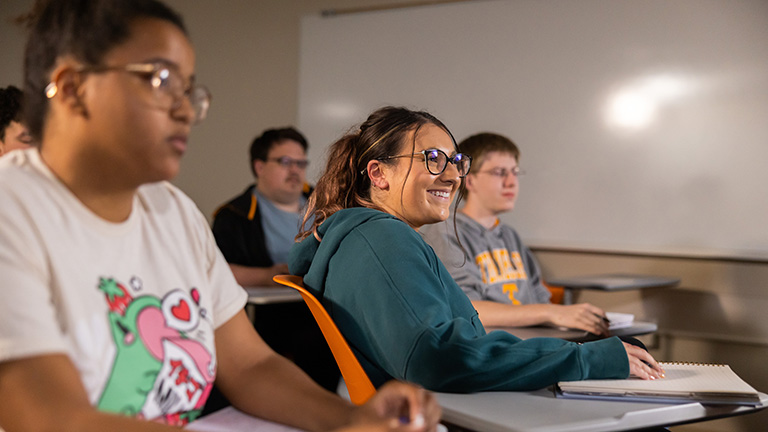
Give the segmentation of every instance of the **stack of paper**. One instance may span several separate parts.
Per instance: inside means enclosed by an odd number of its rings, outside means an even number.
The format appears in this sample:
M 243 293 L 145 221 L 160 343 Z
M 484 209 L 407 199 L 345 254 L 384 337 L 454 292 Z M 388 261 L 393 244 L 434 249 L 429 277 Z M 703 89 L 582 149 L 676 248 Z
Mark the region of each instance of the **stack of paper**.
M 634 315 L 628 313 L 606 312 L 606 316 L 610 322 L 609 330 L 614 330 L 618 329 L 625 328 L 632 326 L 634 319 Z

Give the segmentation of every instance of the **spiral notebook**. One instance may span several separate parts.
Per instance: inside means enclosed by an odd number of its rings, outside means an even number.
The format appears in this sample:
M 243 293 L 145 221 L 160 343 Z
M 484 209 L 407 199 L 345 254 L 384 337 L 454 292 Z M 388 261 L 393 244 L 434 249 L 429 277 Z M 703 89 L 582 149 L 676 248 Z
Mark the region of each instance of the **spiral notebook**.
M 715 404 L 760 405 L 759 393 L 743 380 L 727 365 L 688 363 L 660 363 L 665 372 L 665 378 L 653 380 L 644 380 L 637 378 L 631 378 L 620 380 L 598 380 L 566 381 L 558 383 L 558 397 L 569 398 L 675 403 L 698 402 Z

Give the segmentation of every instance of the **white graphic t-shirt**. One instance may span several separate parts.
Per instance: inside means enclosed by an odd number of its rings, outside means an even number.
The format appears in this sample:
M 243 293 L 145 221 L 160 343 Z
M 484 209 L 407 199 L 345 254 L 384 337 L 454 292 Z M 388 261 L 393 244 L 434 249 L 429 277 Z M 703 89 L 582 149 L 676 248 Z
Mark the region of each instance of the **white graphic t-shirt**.
M 53 353 L 66 353 L 76 366 L 92 403 L 102 410 L 174 424 L 186 424 L 199 414 L 213 385 L 216 369 L 214 330 L 242 309 L 248 296 L 235 281 L 212 236 L 208 224 L 193 202 L 177 188 L 165 182 L 142 186 L 134 200 L 131 216 L 122 223 L 110 223 L 93 214 L 49 171 L 34 148 L 0 157 L 0 356 L 0 361 Z

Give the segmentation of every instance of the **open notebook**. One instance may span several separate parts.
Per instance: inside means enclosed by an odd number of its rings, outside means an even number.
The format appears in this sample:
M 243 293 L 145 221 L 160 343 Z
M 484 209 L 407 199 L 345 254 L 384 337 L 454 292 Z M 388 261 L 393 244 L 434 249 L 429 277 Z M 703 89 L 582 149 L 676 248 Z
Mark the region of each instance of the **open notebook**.
M 760 405 L 759 393 L 743 380 L 727 365 L 722 365 L 687 363 L 661 363 L 666 376 L 656 380 L 642 380 L 635 377 L 621 380 L 591 380 L 558 382 L 558 396 L 569 398 L 580 398 L 627 401 L 666 402 L 674 403 L 697 402 L 719 404 Z

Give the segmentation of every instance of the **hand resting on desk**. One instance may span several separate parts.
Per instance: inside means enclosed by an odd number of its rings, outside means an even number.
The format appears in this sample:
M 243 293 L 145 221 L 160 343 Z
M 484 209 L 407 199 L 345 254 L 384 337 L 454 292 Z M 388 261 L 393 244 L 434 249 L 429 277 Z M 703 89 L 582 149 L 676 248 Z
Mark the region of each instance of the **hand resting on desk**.
M 395 381 L 390 381 L 380 388 L 374 396 L 365 404 L 358 409 L 357 417 L 353 421 L 357 426 L 342 429 L 337 432 L 367 432 L 390 431 L 434 431 L 440 419 L 442 411 L 433 394 L 421 388 L 417 388 L 413 385 Z
M 605 336 L 609 336 L 609 322 L 606 318 L 606 313 L 601 309 L 589 303 L 583 303 L 571 305 L 542 305 L 548 306 L 552 309 L 549 315 L 550 324 L 561 327 L 583 330 L 596 335 Z
M 573 305 L 543 304 L 535 304 L 515 305 L 486 300 L 473 300 L 472 305 L 477 310 L 480 319 L 485 327 L 525 327 L 541 325 L 548 325 L 576 329 L 602 336 L 609 336 L 608 325 L 605 319 L 605 313 L 602 309 L 587 303 Z
M 655 359 L 645 350 L 637 346 L 624 342 L 623 343 L 628 356 L 630 371 L 630 376 L 634 376 L 646 380 L 651 380 L 664 377 L 664 371 Z

